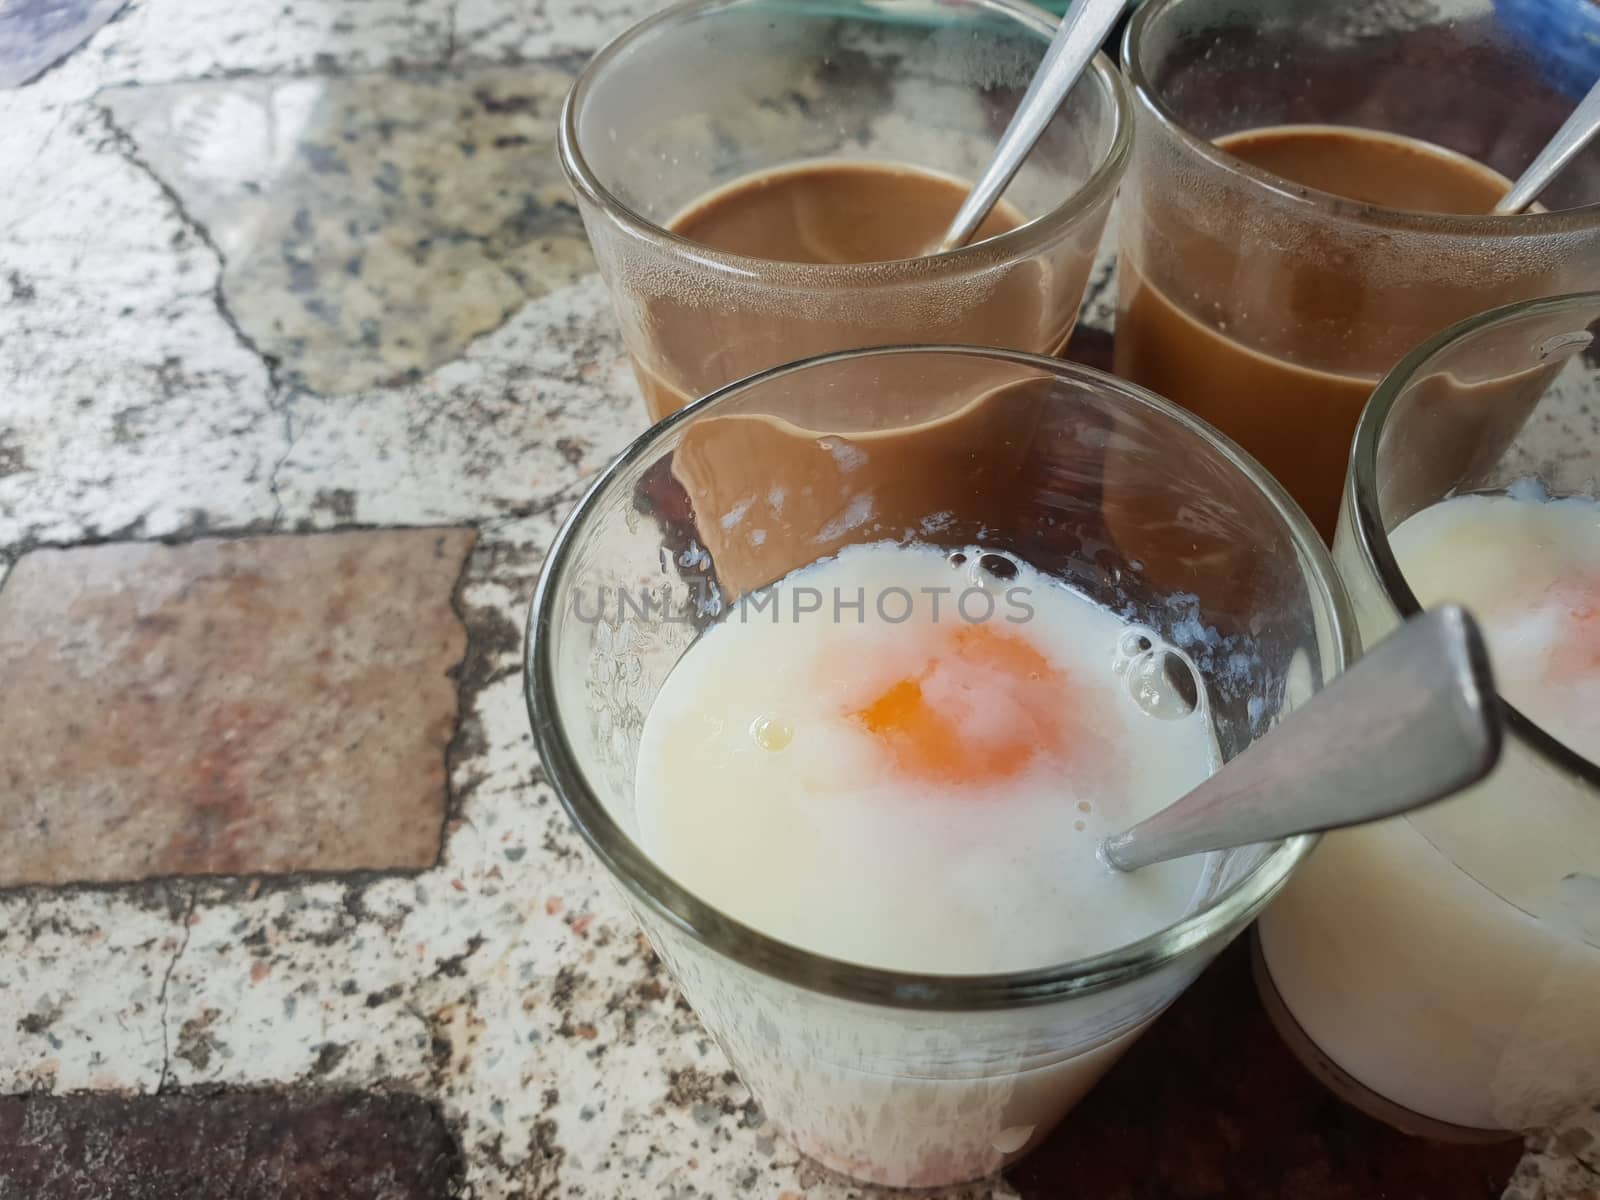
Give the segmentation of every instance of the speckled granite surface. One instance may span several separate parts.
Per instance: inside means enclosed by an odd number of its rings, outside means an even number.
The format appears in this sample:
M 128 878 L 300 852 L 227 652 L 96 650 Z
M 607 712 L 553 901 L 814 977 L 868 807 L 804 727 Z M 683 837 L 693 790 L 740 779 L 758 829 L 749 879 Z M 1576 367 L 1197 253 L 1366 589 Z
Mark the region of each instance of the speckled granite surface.
M 308 878 L 260 855 L 223 877 L 0 890 L 0 1093 L 188 1093 L 205 1088 L 393 1089 L 430 1098 L 458 1144 L 465 1189 L 474 1197 L 862 1197 L 862 1191 L 820 1176 L 777 1139 L 637 936 L 630 918 L 570 830 L 533 757 L 520 695 L 520 628 L 544 549 L 579 488 L 645 421 L 550 150 L 552 108 L 586 54 L 648 7 L 639 0 L 240 0 L 134 0 L 123 6 L 51 5 L 51 58 L 17 56 L 14 24 L 0 34 L 13 85 L 0 90 L 0 574 L 30 552 L 93 543 L 444 525 L 476 531 L 452 595 L 467 644 L 455 676 L 460 720 L 449 746 L 443 852 L 426 870 Z M 1600 1193 L 1595 1134 L 1581 1123 L 1533 1146 L 1510 1193 L 1520 1200 L 1582 1200 Z M 1061 1156 L 1016 1179 L 958 1193 L 966 1197 L 1060 1197 L 1075 1177 Z M 1088 320 L 1107 323 L 1109 270 L 1097 272 Z M 1226 1195 L 1199 1178 L 1194 1195 Z

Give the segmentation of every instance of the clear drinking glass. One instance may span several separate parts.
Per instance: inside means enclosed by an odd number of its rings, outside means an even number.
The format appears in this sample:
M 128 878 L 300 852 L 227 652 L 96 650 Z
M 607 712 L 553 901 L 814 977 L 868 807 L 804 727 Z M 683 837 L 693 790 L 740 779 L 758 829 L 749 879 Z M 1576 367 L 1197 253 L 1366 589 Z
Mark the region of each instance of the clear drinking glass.
M 920 0 L 808 3 L 791 0 L 689 0 L 640 23 L 599 52 L 576 83 L 561 115 L 559 150 L 653 419 L 745 375 L 811 355 L 851 348 L 911 342 L 951 342 L 1055 353 L 1071 333 L 1110 205 L 1128 157 L 1132 120 L 1126 84 L 1103 55 L 1077 84 L 1005 195 L 1028 221 L 1010 232 L 943 254 L 873 263 L 797 263 L 725 253 L 669 232 L 668 224 L 706 194 L 752 173 L 817 161 L 900 163 L 967 181 L 980 172 L 1046 50 L 1056 19 L 1019 0 L 977 0 L 959 5 Z
M 541 757 L 573 821 L 615 880 L 686 996 L 779 1129 L 821 1164 L 866 1182 L 926 1187 L 986 1176 L 1030 1150 L 1199 971 L 1266 903 L 1313 844 L 1308 837 L 1226 853 L 1212 860 L 1194 908 L 1167 929 L 1095 957 L 1004 975 L 916 975 L 831 960 L 770 938 L 705 903 L 666 874 L 635 841 L 634 776 L 644 718 L 676 660 L 737 596 L 850 544 L 892 540 L 1008 551 L 1153 629 L 1196 662 L 1222 757 L 1230 759 L 1342 668 L 1352 644 L 1348 609 L 1327 552 L 1303 515 L 1259 467 L 1197 420 L 1136 387 L 1086 367 L 1007 351 L 914 347 L 855 351 L 783 367 L 731 386 L 647 431 L 605 471 L 575 509 L 551 548 L 530 619 L 527 682 L 531 719 Z M 1100 482 L 1114 455 L 1120 487 L 1108 503 Z
M 1600 769 L 1508 706 L 1508 730 L 1502 761 L 1488 780 L 1466 794 L 1404 818 L 1328 835 L 1258 926 L 1267 974 L 1257 978 L 1282 1031 L 1313 1072 L 1354 1103 L 1412 1133 L 1473 1140 L 1546 1125 L 1600 1098 Z M 1389 532 L 1417 511 L 1453 495 L 1541 485 L 1553 496 L 1600 496 L 1600 373 L 1592 356 L 1600 321 L 1600 292 L 1509 306 L 1460 324 L 1418 348 L 1380 383 L 1358 429 L 1334 551 L 1365 641 L 1374 642 L 1420 606 L 1389 542 Z M 1458 820 L 1462 805 L 1501 805 L 1518 819 L 1485 845 Z M 1504 877 L 1508 863 L 1528 863 L 1514 904 L 1482 880 Z
M 1326 538 L 1333 534 L 1350 441 L 1360 413 L 1379 377 L 1423 339 L 1497 303 L 1600 287 L 1600 142 L 1583 152 L 1541 198 L 1548 210 L 1510 217 L 1402 211 L 1343 198 L 1249 163 L 1215 144 L 1235 133 L 1275 126 L 1345 126 L 1420 139 L 1515 178 L 1570 112 L 1574 102 L 1547 75 L 1549 52 L 1529 42 L 1486 0 L 1399 4 L 1384 0 L 1148 0 L 1134 15 L 1123 46 L 1123 67 L 1135 92 L 1137 138 L 1121 200 L 1116 371 L 1196 412 L 1229 435 L 1285 484 Z M 1336 172 L 1323 184 L 1350 189 L 1354 180 Z M 1316 175 L 1327 158 L 1295 168 Z

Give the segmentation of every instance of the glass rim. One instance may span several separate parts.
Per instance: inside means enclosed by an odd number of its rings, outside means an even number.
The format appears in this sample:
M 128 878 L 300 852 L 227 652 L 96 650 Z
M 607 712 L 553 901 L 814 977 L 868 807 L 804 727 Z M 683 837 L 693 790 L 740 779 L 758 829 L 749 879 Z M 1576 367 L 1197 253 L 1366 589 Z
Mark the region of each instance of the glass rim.
M 1378 499 L 1378 448 L 1393 408 L 1410 383 L 1440 355 L 1458 343 L 1486 329 L 1508 324 L 1525 316 L 1587 306 L 1590 312 L 1600 309 L 1600 290 L 1520 301 L 1502 305 L 1459 322 L 1434 335 L 1407 355 L 1381 379 L 1358 420 L 1346 481 L 1352 529 L 1364 563 L 1401 619 L 1407 619 L 1423 610 L 1392 549 Z M 1536 757 L 1551 763 L 1600 790 L 1600 765 L 1554 737 L 1503 697 L 1498 697 L 1505 719 L 1507 734 Z
M 1174 8 L 1200 0 L 1140 0 L 1125 30 L 1119 61 L 1135 98 L 1192 153 L 1277 202 L 1365 228 L 1414 232 L 1438 236 L 1509 237 L 1581 232 L 1600 227 L 1600 201 L 1571 208 L 1506 215 L 1436 214 L 1399 209 L 1354 200 L 1291 181 L 1233 155 L 1210 140 L 1191 133 L 1151 81 L 1139 51 L 1148 28 Z
M 636 211 L 605 186 L 582 153 L 578 125 L 581 108 L 598 75 L 622 53 L 664 28 L 708 12 L 748 4 L 752 0 L 680 0 L 618 34 L 591 58 L 565 96 L 558 121 L 557 154 L 571 188 L 637 238 L 670 248 L 695 263 L 718 271 L 757 280 L 781 267 L 788 285 L 824 289 L 856 289 L 905 283 L 939 270 L 987 269 L 1030 257 L 1044 241 L 1071 227 L 1118 188 L 1131 156 L 1134 121 L 1132 97 L 1128 84 L 1104 52 L 1097 52 L 1089 71 L 1112 100 L 1114 123 L 1109 148 L 1082 185 L 1058 205 L 1000 235 L 934 254 L 866 263 L 818 264 L 752 257 L 718 250 L 677 234 Z M 1003 14 L 1049 43 L 1057 24 L 1048 12 L 1025 0 L 966 0 L 967 5 Z
M 1287 527 L 1291 541 L 1312 563 L 1306 577 L 1328 626 L 1328 641 L 1341 672 L 1358 656 L 1354 617 L 1329 552 L 1307 518 L 1277 481 L 1229 439 L 1203 421 L 1149 391 L 1104 372 L 1062 359 L 978 346 L 903 345 L 842 351 L 778 366 L 724 386 L 645 430 L 594 479 L 557 532 L 543 565 L 528 619 L 524 650 L 524 694 L 540 760 L 573 825 L 616 881 L 655 915 L 711 951 L 776 979 L 836 998 L 890 1008 L 929 1011 L 987 1011 L 1028 1007 L 1108 990 L 1147 976 L 1198 948 L 1237 932 L 1261 910 L 1315 845 L 1319 835 L 1298 835 L 1269 846 L 1261 861 L 1210 902 L 1154 932 L 1115 949 L 1038 968 L 989 974 L 939 974 L 899 971 L 850 962 L 807 951 L 741 923 L 678 884 L 618 825 L 588 782 L 553 703 L 556 693 L 551 631 L 584 530 L 616 479 L 650 456 L 685 423 L 754 387 L 826 364 L 871 357 L 913 355 L 978 357 L 1043 370 L 1154 412 L 1195 435 L 1262 492 Z

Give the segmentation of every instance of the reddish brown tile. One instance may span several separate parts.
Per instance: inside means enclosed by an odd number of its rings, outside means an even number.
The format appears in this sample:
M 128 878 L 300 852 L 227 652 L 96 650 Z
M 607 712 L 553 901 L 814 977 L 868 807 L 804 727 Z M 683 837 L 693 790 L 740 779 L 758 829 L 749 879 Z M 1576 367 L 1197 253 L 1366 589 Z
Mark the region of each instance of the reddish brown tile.
M 0 885 L 131 880 L 156 876 L 425 867 L 437 859 L 446 798 L 445 750 L 457 722 L 457 690 L 451 672 L 463 657 L 466 636 L 452 606 L 452 591 L 477 535 L 468 529 L 361 532 L 201 541 L 180 546 L 138 543 L 35 552 L 18 561 L 0 591 L 0 705 L 7 733 L 0 744 Z
M 463 1164 L 438 1110 L 418 1097 L 399 1094 L 350 1094 L 316 1097 L 260 1093 L 125 1097 L 98 1095 L 0 1098 L 0 1197 L 54 1200 L 441 1200 L 458 1195 Z

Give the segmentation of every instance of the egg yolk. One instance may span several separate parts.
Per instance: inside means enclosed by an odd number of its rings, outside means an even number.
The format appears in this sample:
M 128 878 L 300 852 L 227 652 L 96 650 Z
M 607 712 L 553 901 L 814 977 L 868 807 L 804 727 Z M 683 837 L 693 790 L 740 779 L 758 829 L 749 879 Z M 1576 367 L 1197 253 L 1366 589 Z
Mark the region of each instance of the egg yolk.
M 1075 715 L 1075 700 L 1067 677 L 1022 636 L 984 624 L 940 630 L 921 670 L 893 682 L 866 705 L 848 714 L 885 747 L 899 773 L 923 782 L 963 785 L 988 784 L 1019 775 L 1041 752 L 1064 758 Z

